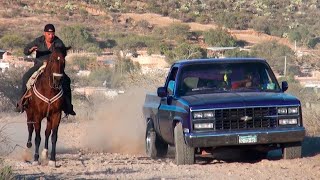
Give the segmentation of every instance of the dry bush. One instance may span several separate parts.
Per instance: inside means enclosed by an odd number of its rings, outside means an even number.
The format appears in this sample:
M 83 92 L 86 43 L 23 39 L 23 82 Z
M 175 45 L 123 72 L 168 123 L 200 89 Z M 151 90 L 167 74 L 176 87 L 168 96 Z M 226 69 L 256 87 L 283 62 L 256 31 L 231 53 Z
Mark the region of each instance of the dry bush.
M 8 153 L 8 151 L 12 149 L 12 147 L 10 145 L 10 141 L 11 141 L 9 137 L 5 131 L 6 127 L 7 127 L 6 124 L 1 126 L 0 127 L 0 156 L 2 156 Z
M 0 80 L 1 84 L 0 89 L 0 98 L 1 96 L 0 103 L 0 111 L 7 111 L 11 109 L 12 110 L 16 102 L 19 97 L 19 89 L 22 79 L 22 75 L 25 71 L 24 69 L 20 68 L 10 68 L 7 72 L 3 73 L 0 73 Z
M 320 120 L 319 122 L 320 116 L 320 111 L 312 108 L 306 108 L 304 109 L 303 110 L 303 122 L 307 132 L 307 136 L 320 136 Z
M 0 161 L 0 180 L 11 180 L 15 179 L 13 175 L 12 168 L 10 166 L 6 166 L 2 167 L 1 162 L 1 158 Z
M 304 126 L 306 129 L 306 136 L 304 139 L 302 147 L 303 147 L 303 156 L 313 156 L 317 154 L 319 154 L 320 150 L 320 120 L 319 122 L 320 116 L 320 111 L 314 108 L 306 108 L 304 109 L 303 110 L 303 120 Z

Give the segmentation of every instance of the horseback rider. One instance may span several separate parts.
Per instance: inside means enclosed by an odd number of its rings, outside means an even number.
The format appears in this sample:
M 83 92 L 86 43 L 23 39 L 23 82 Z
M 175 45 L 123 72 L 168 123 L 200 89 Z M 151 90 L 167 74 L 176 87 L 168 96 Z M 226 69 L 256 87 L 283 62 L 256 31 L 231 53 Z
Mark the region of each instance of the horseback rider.
M 44 34 L 34 40 L 30 43 L 25 46 L 24 50 L 24 54 L 29 56 L 32 52 L 36 51 L 36 58 L 34 62 L 34 66 L 27 71 L 23 76 L 22 83 L 21 96 L 21 100 L 17 104 L 16 111 L 22 113 L 24 110 L 22 98 L 26 92 L 27 88 L 26 86 L 27 82 L 34 72 L 38 70 L 42 66 L 44 61 L 50 57 L 48 56 L 52 53 L 53 49 L 58 47 L 65 48 L 65 46 L 61 39 L 55 36 L 55 27 L 51 24 L 47 24 L 44 28 Z M 64 105 L 63 110 L 67 116 L 68 114 L 72 115 L 76 115 L 73 109 L 73 106 L 71 102 L 72 99 L 70 86 L 71 80 L 64 72 L 62 84 L 62 88 L 64 93 Z

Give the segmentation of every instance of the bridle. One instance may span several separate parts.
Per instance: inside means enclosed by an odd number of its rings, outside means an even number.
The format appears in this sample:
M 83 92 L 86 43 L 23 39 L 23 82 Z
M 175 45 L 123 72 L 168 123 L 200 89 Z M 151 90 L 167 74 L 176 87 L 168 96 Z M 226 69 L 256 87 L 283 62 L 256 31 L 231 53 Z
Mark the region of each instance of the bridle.
M 51 66 L 50 72 L 52 72 L 54 73 L 52 73 L 52 76 L 49 76 L 49 87 L 51 87 L 53 89 L 58 90 L 62 89 L 61 83 L 60 82 L 59 86 L 54 86 L 53 83 L 55 77 L 61 78 L 63 77 L 63 73 L 58 73 L 53 72 L 53 69 L 53 66 Z M 49 60 L 50 61 L 59 61 L 59 67 L 61 62 L 60 60 L 60 56 L 58 56 L 57 59 L 54 59 L 50 57 Z

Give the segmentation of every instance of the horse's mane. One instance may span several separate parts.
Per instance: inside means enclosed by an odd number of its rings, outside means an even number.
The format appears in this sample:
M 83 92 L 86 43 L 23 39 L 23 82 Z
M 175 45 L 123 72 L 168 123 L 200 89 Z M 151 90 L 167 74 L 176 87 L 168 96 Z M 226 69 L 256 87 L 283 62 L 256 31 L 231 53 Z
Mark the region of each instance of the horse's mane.
M 55 47 L 52 53 L 60 53 L 64 55 L 62 56 L 67 56 L 67 51 L 72 47 Z

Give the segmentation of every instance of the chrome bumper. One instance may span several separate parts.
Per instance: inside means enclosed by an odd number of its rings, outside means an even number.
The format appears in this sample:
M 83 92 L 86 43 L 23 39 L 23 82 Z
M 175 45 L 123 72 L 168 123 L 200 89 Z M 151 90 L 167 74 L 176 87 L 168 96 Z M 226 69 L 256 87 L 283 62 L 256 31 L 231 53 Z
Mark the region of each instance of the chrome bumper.
M 273 129 L 257 130 L 235 131 L 212 132 L 204 133 L 185 133 L 185 138 L 186 144 L 192 147 L 213 147 L 221 146 L 244 145 L 249 145 L 268 144 L 279 143 L 296 142 L 300 142 L 304 139 L 305 133 L 305 127 L 295 127 L 293 128 L 281 128 Z M 257 135 L 257 143 L 253 143 L 239 144 L 239 136 L 245 136 L 248 135 Z

